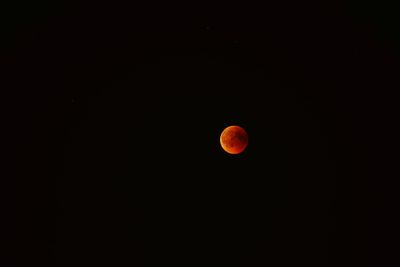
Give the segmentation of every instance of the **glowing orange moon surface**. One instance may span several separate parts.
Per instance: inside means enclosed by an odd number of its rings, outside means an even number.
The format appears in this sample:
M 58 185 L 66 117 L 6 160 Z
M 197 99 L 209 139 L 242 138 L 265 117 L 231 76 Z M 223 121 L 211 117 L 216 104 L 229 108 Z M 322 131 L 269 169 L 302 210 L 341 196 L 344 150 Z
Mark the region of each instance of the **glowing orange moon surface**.
M 226 128 L 225 128 L 221 134 L 220 139 L 220 143 L 222 147 L 227 153 L 234 154 L 238 154 L 244 151 L 246 148 L 248 144 L 248 137 L 247 133 L 243 128 L 239 126 L 234 125 Z

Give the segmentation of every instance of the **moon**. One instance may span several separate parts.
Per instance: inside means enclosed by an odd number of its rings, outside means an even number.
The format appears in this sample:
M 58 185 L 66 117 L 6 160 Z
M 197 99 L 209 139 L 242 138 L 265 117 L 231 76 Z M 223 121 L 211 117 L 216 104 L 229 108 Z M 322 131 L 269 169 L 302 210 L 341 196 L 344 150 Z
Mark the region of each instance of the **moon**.
M 239 154 L 243 152 L 246 148 L 248 144 L 248 136 L 246 131 L 241 127 L 236 125 L 232 125 L 225 128 L 222 132 L 220 136 L 220 143 L 223 150 L 230 154 Z

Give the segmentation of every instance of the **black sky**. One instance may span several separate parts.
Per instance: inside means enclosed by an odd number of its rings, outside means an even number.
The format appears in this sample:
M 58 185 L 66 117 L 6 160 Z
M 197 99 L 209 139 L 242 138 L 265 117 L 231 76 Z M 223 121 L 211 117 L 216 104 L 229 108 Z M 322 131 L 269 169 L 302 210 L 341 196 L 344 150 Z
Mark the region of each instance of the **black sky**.
M 3 58 L 6 80 L 18 104 L 12 108 L 10 119 L 17 131 L 17 173 L 25 177 L 18 184 L 17 248 L 22 250 L 15 260 L 36 266 L 206 266 L 376 266 L 390 253 L 390 248 L 380 251 L 378 244 L 387 244 L 389 231 L 383 227 L 390 218 L 381 208 L 391 198 L 389 161 L 382 158 L 390 154 L 390 138 L 395 118 L 394 91 L 397 87 L 398 43 L 391 9 L 352 2 L 345 4 L 271 4 L 260 7 L 238 6 L 138 6 L 95 2 L 91 4 L 40 5 L 31 7 L 36 13 L 22 11 L 11 19 L 4 36 L 10 36 Z M 243 154 L 234 156 L 224 153 L 219 145 L 219 136 L 224 127 L 232 124 L 242 125 L 249 133 L 249 146 Z

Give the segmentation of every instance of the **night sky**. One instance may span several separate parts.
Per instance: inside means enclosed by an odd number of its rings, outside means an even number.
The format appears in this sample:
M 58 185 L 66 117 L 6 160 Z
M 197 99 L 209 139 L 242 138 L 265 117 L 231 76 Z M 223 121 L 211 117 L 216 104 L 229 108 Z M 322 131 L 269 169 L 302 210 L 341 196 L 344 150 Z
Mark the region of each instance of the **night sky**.
M 396 21 L 392 9 L 351 2 L 346 4 L 286 3 L 258 7 L 240 6 L 137 6 L 96 2 L 92 4 L 32 5 L 10 18 L 10 27 L 4 31 L 9 37 L 3 58 L 5 78 L 18 104 L 13 107 L 10 120 L 17 130 L 13 135 L 18 138 L 16 172 L 24 178 L 18 184 L 17 197 L 18 217 L 17 222 L 17 263 L 24 262 L 25 266 L 341 266 L 378 266 L 391 250 L 378 251 L 382 244 L 387 244 L 390 216 L 382 211 L 383 202 L 393 197 L 387 191 L 392 179 L 383 157 L 390 154 L 390 137 L 395 119 L 394 91 L 398 86 L 398 39 L 393 25 Z M 243 126 L 249 135 L 249 145 L 241 155 L 230 155 L 221 149 L 218 138 L 224 128 L 233 124 Z

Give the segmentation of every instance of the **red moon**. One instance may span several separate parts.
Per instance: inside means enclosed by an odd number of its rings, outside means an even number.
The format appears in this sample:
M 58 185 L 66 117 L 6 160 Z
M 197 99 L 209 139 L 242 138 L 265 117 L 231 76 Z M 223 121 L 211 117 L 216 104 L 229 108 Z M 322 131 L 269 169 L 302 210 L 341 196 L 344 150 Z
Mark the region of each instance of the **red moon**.
M 238 154 L 243 152 L 246 148 L 248 144 L 248 137 L 247 133 L 243 128 L 239 126 L 234 125 L 226 128 L 225 128 L 221 134 L 220 138 L 220 142 L 221 146 L 227 153 L 232 154 Z

